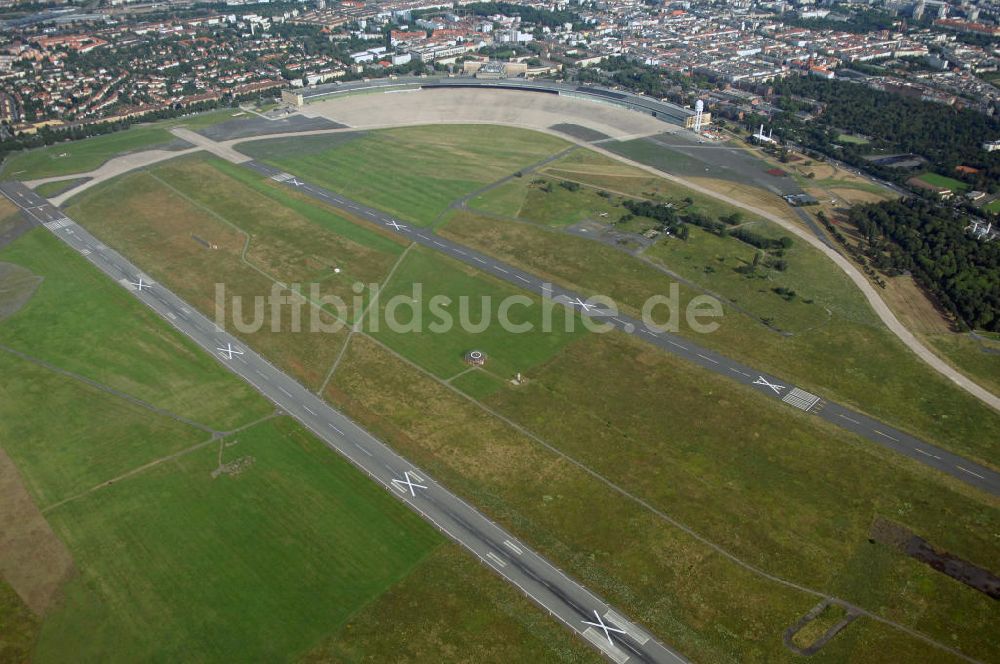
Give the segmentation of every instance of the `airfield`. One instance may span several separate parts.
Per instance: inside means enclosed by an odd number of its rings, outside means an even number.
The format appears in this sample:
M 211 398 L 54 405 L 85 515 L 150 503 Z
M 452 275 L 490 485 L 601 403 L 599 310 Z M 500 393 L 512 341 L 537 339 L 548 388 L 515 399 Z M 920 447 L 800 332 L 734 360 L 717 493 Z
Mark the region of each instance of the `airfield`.
M 693 180 L 697 170 L 670 177 L 635 159 L 635 141 L 651 141 L 718 170 L 718 179 L 769 191 L 763 169 L 726 167 L 726 149 L 707 150 L 659 119 L 604 104 L 510 90 L 424 90 L 359 94 L 313 102 L 292 118 L 224 119 L 198 128 L 171 127 L 171 145 L 112 158 L 87 171 L 24 178 L 28 186 L 5 182 L 1 191 L 46 233 L 53 234 L 208 355 L 417 514 L 581 638 L 578 642 L 616 662 L 792 657 L 783 633 L 818 602 L 835 607 L 812 626 L 842 624 L 816 657 L 877 659 L 881 649 L 977 661 L 992 648 L 990 602 L 938 573 L 871 547 L 863 535 L 874 514 L 900 514 L 920 532 L 981 563 L 989 563 L 990 527 L 1000 486 L 989 443 L 998 416 L 907 350 L 852 277 L 821 251 L 811 228 Z M 459 360 L 472 339 L 433 340 L 347 330 L 318 345 L 280 333 L 246 336 L 220 329 L 210 319 L 212 282 L 241 283 L 247 295 L 311 277 L 346 291 L 349 276 L 398 288 L 410 281 L 556 300 L 570 316 L 602 318 L 617 330 L 609 335 L 564 335 L 516 342 L 490 331 L 481 340 L 492 358 L 485 370 L 468 371 Z M 740 209 L 757 229 L 795 235 L 788 278 L 826 306 L 786 302 L 708 271 L 685 269 L 678 245 L 653 244 L 641 251 L 586 236 L 600 227 L 581 208 L 614 211 L 625 195 L 675 201 L 683 190 L 698 209 L 719 214 Z M 728 314 L 720 334 L 695 337 L 646 328 L 637 318 L 635 303 L 676 275 L 687 297 L 704 291 L 722 294 Z M 613 317 L 587 298 L 608 291 L 625 307 Z M 787 539 L 790 524 L 818 528 L 805 548 Z M 584 189 L 546 194 L 536 182 L 572 180 Z M 848 371 L 820 367 L 816 358 L 835 347 Z M 46 200 L 30 189 L 63 181 L 77 185 Z M 943 638 L 957 612 L 964 616 L 959 642 Z M 530 378 L 521 388 L 507 384 L 514 370 Z M 717 265 L 734 249 L 728 240 L 716 249 Z M 566 661 L 566 649 L 538 658 Z M 777 323 L 755 321 L 763 307 Z M 926 387 L 914 400 L 914 381 Z M 900 588 L 898 578 L 920 580 Z

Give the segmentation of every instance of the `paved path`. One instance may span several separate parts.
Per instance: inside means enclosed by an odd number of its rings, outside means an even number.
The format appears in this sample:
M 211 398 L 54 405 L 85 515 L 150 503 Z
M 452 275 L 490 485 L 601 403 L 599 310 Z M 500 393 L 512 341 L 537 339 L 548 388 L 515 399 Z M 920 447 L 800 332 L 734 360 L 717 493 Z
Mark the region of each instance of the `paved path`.
M 57 208 L 19 182 L 0 183 L 0 192 L 21 208 L 33 221 L 49 229 L 53 234 L 145 304 L 304 426 L 397 498 L 472 553 L 616 664 L 634 661 L 669 664 L 680 664 L 687 661 L 649 634 L 513 536 L 331 406 L 208 319 L 112 249 L 107 247 Z M 606 623 L 610 629 L 606 632 L 589 623 Z
M 939 447 L 930 444 L 863 414 L 805 391 L 779 378 L 697 345 L 686 338 L 648 327 L 641 321 L 615 311 L 586 303 L 587 296 L 549 283 L 532 274 L 403 220 L 391 216 L 334 192 L 260 162 L 250 161 L 244 165 L 280 183 L 416 243 L 446 255 L 520 288 L 568 305 L 584 315 L 601 318 L 607 324 L 659 347 L 663 350 L 803 411 L 815 414 L 823 419 L 994 495 L 1000 495 L 1000 473 Z

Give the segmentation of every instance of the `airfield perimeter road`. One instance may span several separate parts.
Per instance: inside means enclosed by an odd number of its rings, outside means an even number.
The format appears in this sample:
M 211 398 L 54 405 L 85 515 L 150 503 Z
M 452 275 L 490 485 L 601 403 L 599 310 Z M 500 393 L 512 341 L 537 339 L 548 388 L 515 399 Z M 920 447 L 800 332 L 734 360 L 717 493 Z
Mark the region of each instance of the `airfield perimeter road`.
M 825 420 L 994 495 L 1000 495 L 1000 473 L 975 462 L 923 441 L 849 408 L 823 399 L 780 379 L 697 345 L 685 338 L 648 327 L 637 319 L 618 313 L 612 315 L 600 306 L 578 304 L 587 299 L 583 295 L 547 282 L 525 271 L 435 234 L 431 231 L 393 217 L 268 165 L 255 161 L 245 161 L 242 165 L 358 218 L 363 219 L 421 245 L 437 251 L 518 287 L 571 306 L 587 316 L 596 317 L 626 333 L 634 335 L 666 351 L 801 410 L 812 413 Z
M 663 664 L 676 664 L 688 661 L 630 622 L 607 604 L 395 452 L 180 299 L 70 219 L 63 212 L 19 182 L 0 182 L 0 192 L 18 206 L 32 221 L 43 226 L 115 281 L 132 291 L 135 296 L 282 409 L 436 527 L 461 544 L 616 664 L 635 661 Z

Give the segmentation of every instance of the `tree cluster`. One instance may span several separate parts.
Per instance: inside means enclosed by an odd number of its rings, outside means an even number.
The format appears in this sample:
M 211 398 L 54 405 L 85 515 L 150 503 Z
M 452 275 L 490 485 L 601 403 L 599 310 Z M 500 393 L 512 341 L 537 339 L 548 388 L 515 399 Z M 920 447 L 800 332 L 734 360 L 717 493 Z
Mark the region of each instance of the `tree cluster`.
M 890 273 L 909 271 L 920 284 L 967 326 L 1000 332 L 1000 243 L 977 240 L 966 233 L 967 221 L 958 211 L 920 199 L 907 199 L 853 207 L 848 220 L 858 228 L 868 255 L 876 265 Z

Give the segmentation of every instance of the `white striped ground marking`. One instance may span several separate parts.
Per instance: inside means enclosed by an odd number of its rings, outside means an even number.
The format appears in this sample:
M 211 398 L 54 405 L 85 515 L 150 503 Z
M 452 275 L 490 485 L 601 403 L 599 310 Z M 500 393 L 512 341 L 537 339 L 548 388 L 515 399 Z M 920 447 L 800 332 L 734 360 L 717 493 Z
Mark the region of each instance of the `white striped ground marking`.
M 984 476 L 960 466 L 956 465 L 957 468 L 962 471 L 969 474 L 981 479 L 985 479 Z
M 899 443 L 899 439 L 894 437 L 891 435 L 883 432 L 877 429 L 873 429 L 873 431 L 877 434 L 894 441 Z
M 816 405 L 820 399 L 818 396 L 797 388 L 794 388 L 781 400 L 795 407 L 808 411 Z
M 516 554 L 520 555 L 523 553 L 522 549 L 509 540 L 505 540 L 504 545 Z
M 489 552 L 485 555 L 501 567 L 504 567 L 508 564 L 504 560 L 494 553 L 493 552 Z
M 629 659 L 629 655 L 617 647 L 609 644 L 607 638 L 595 628 L 591 626 L 586 629 L 583 633 L 584 638 L 589 641 L 603 652 L 617 664 L 623 664 Z

